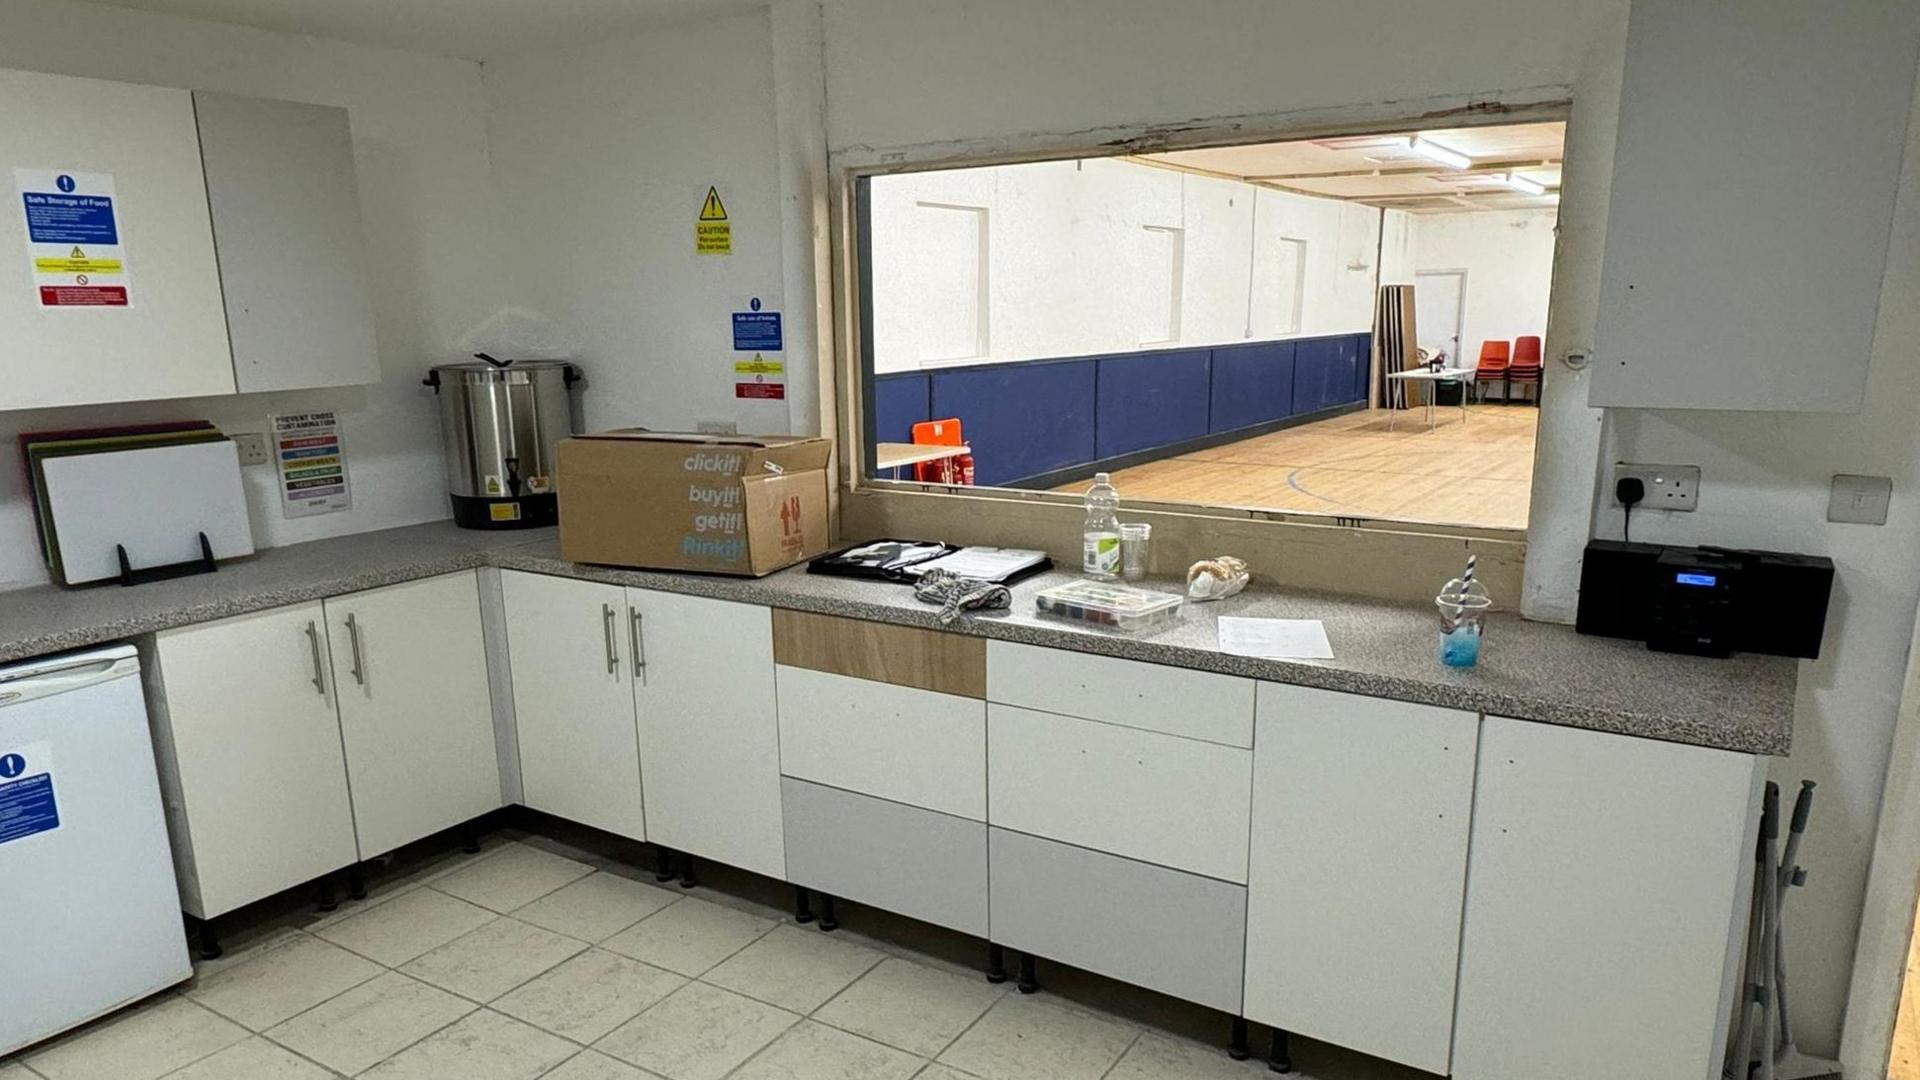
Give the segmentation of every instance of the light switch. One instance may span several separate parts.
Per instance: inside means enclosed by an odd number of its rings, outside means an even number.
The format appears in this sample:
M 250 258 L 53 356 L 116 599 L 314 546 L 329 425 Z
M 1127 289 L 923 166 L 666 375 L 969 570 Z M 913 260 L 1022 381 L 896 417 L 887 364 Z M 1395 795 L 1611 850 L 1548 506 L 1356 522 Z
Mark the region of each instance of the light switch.
M 1829 522 L 1884 525 L 1888 517 L 1891 494 L 1891 478 L 1885 477 L 1840 474 L 1833 476 L 1827 518 Z

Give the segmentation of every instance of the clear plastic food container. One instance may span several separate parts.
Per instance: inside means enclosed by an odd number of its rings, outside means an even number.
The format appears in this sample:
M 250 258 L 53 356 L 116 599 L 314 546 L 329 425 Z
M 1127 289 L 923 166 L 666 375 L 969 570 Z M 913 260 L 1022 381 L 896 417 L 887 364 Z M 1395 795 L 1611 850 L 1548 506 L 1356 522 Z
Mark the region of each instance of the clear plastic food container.
M 1036 604 L 1040 612 L 1100 626 L 1133 632 L 1169 623 L 1176 618 L 1183 601 L 1181 596 L 1100 581 L 1078 581 L 1036 593 Z

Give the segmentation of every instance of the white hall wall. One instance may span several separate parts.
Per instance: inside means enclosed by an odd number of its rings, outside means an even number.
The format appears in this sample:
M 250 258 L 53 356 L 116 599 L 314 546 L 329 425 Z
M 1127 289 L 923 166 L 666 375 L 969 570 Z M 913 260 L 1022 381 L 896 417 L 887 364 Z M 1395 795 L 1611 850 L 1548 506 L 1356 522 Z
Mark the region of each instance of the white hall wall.
M 444 518 L 448 513 L 433 394 L 419 380 L 462 333 L 504 304 L 507 292 L 493 226 L 479 64 L 65 0 L 0 0 L 0 67 L 345 106 L 349 110 L 365 225 L 382 382 L 374 386 L 0 413 L 0 589 L 45 581 L 17 450 L 18 432 L 166 419 L 205 418 L 230 431 L 265 431 L 271 413 L 328 408 L 341 413 L 354 506 L 343 512 L 291 520 L 281 516 L 271 467 L 244 469 L 256 542 L 265 547 Z
M 875 370 L 883 374 L 949 363 L 984 363 L 1124 352 L 1142 348 L 1213 345 L 1255 339 L 1368 331 L 1371 326 L 1381 210 L 1335 200 L 1314 198 L 1122 160 L 1098 158 L 882 175 L 870 181 Z M 955 269 L 986 282 L 984 351 L 956 352 L 953 342 L 973 336 L 951 328 L 973 326 L 975 294 L 955 287 Z M 1178 230 L 1178 320 L 1171 338 L 1164 317 L 1172 290 L 1161 230 Z M 958 230 L 943 241 L 927 225 L 956 213 L 976 215 L 987 236 L 976 253 L 972 231 Z M 1304 266 L 1298 276 L 1282 265 L 1287 239 L 1304 243 Z
M 1545 335 L 1553 271 L 1557 210 L 1539 209 L 1507 211 L 1471 211 L 1417 214 L 1386 210 L 1382 284 L 1416 284 L 1419 272 L 1462 269 L 1466 275 L 1459 359 L 1469 366 L 1476 361 L 1482 341 Z M 1388 254 L 1387 243 L 1395 245 L 1391 259 Z

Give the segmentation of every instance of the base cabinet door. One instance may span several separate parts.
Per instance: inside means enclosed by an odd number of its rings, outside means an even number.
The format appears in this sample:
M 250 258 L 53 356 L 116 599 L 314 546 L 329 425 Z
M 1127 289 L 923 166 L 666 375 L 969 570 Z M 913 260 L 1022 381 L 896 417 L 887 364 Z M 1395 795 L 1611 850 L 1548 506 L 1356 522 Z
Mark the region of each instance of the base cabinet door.
M 354 831 L 321 603 L 315 602 L 157 633 L 150 681 L 156 744 L 186 910 L 197 917 L 213 917 L 350 864 L 357 858 Z
M 1259 687 L 1256 723 L 1245 1014 L 1249 1019 L 1444 1075 L 1448 1070 L 1479 718 L 1475 713 L 1263 682 Z
M 367 859 L 498 808 L 502 803 L 476 578 L 470 571 L 328 599 L 325 605 L 360 855 Z
M 778 729 L 770 610 L 766 607 L 629 588 L 630 623 L 640 675 L 632 682 L 638 723 L 648 839 L 665 846 L 779 879 L 785 879 Z
M 637 840 L 646 839 L 632 678 L 634 669 L 624 588 L 617 586 L 522 572 L 501 574 L 524 804 L 532 808 Z
M 988 936 L 988 883 L 987 826 L 982 822 L 787 777 L 782 782 L 788 877 L 793 883 L 976 936 Z
M 1604 1080 L 1632 1075 L 1697 1080 L 1720 1076 L 1734 965 L 1744 931 L 1758 800 L 1765 762 L 1753 756 L 1489 716 L 1483 722 L 1461 957 L 1452 1074 L 1458 1080 Z

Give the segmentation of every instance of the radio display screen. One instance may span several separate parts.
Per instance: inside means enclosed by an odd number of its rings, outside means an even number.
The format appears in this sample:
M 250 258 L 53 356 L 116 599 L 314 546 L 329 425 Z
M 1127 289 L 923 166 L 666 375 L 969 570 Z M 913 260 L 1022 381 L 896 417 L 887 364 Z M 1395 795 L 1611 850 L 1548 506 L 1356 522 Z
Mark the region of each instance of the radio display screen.
M 1682 585 L 1700 587 L 1712 587 L 1717 585 L 1717 575 L 1700 573 L 1691 573 L 1683 572 L 1675 574 L 1675 583 Z

